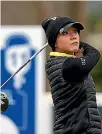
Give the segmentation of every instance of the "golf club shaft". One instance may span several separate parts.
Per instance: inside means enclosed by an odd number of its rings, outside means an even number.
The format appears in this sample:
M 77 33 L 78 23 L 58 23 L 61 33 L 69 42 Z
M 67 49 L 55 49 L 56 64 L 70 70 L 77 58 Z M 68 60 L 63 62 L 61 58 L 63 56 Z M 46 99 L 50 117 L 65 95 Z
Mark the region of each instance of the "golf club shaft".
M 28 61 L 15 72 L 12 76 L 3 83 L 0 87 L 0 89 L 11 79 L 24 67 L 25 66 L 34 58 L 45 48 L 48 44 L 47 42 L 42 48 L 31 57 Z

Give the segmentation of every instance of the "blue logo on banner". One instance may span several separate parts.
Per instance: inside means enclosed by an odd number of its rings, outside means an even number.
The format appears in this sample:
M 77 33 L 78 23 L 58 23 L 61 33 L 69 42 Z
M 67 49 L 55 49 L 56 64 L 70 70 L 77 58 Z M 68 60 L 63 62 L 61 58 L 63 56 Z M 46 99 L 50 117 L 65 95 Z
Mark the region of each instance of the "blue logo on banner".
M 15 129 L 14 131 L 12 130 L 13 133 L 10 134 L 35 134 L 35 91 L 35 60 L 33 60 L 27 65 L 13 78 L 2 88 L 2 92 L 3 91 L 8 95 L 10 102 L 9 106 L 6 112 L 3 113 L 2 116 L 9 117 L 8 124 L 10 119 L 12 121 L 14 126 L 11 126 Z M 1 50 L 1 83 L 3 83 L 12 75 L 18 70 L 18 68 L 22 66 L 35 52 L 35 50 L 31 48 L 28 36 L 17 34 L 13 34 L 15 35 L 8 36 L 7 39 L 5 46 L 7 46 L 5 48 Z

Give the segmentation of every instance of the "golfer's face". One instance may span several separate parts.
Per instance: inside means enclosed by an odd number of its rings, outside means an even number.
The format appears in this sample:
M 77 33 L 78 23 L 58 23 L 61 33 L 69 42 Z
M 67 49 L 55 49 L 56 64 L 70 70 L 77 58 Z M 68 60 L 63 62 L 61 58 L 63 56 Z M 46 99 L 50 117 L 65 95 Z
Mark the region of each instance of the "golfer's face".
M 79 35 L 77 29 L 74 27 L 70 27 L 65 34 L 61 35 L 63 34 L 59 34 L 56 41 L 56 47 L 59 49 L 64 50 L 62 51 L 69 53 L 67 52 L 72 53 L 78 51 L 79 47 Z

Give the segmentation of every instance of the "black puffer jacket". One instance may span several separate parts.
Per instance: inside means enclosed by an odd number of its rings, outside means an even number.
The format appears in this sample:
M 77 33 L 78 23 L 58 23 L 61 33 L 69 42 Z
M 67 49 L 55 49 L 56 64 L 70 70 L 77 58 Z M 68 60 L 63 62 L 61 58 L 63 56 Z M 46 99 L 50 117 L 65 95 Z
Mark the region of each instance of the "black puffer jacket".
M 55 112 L 54 125 L 54 134 L 102 134 L 101 125 L 101 119 L 97 108 L 96 99 L 96 94 L 95 85 L 92 78 L 89 73 L 97 63 L 100 57 L 100 53 L 96 49 L 85 43 L 81 42 L 80 45 L 84 50 L 83 57 L 79 58 L 73 58 L 66 54 L 54 52 L 51 53 L 46 64 L 46 70 L 49 81 L 51 87 L 51 91 L 54 105 Z

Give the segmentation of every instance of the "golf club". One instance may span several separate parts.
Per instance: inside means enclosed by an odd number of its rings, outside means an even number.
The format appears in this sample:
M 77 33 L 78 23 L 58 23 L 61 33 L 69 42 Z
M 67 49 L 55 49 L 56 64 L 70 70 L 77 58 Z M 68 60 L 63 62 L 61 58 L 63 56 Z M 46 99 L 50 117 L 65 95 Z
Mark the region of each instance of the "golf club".
M 0 89 L 9 81 L 23 68 L 25 66 L 34 58 L 46 47 L 48 46 L 48 43 L 46 43 L 43 47 L 32 56 L 31 56 L 29 60 L 17 70 L 14 74 L 3 83 L 0 87 Z M 5 93 L 4 92 L 0 92 L 0 108 L 1 106 L 0 110 L 1 112 L 5 112 L 7 110 L 9 103 L 9 99 Z
M 24 67 L 25 66 L 34 58 L 45 48 L 48 44 L 47 42 L 42 48 L 31 57 L 30 58 L 27 62 L 18 69 L 12 76 L 3 83 L 0 87 L 0 89 L 11 79 Z

